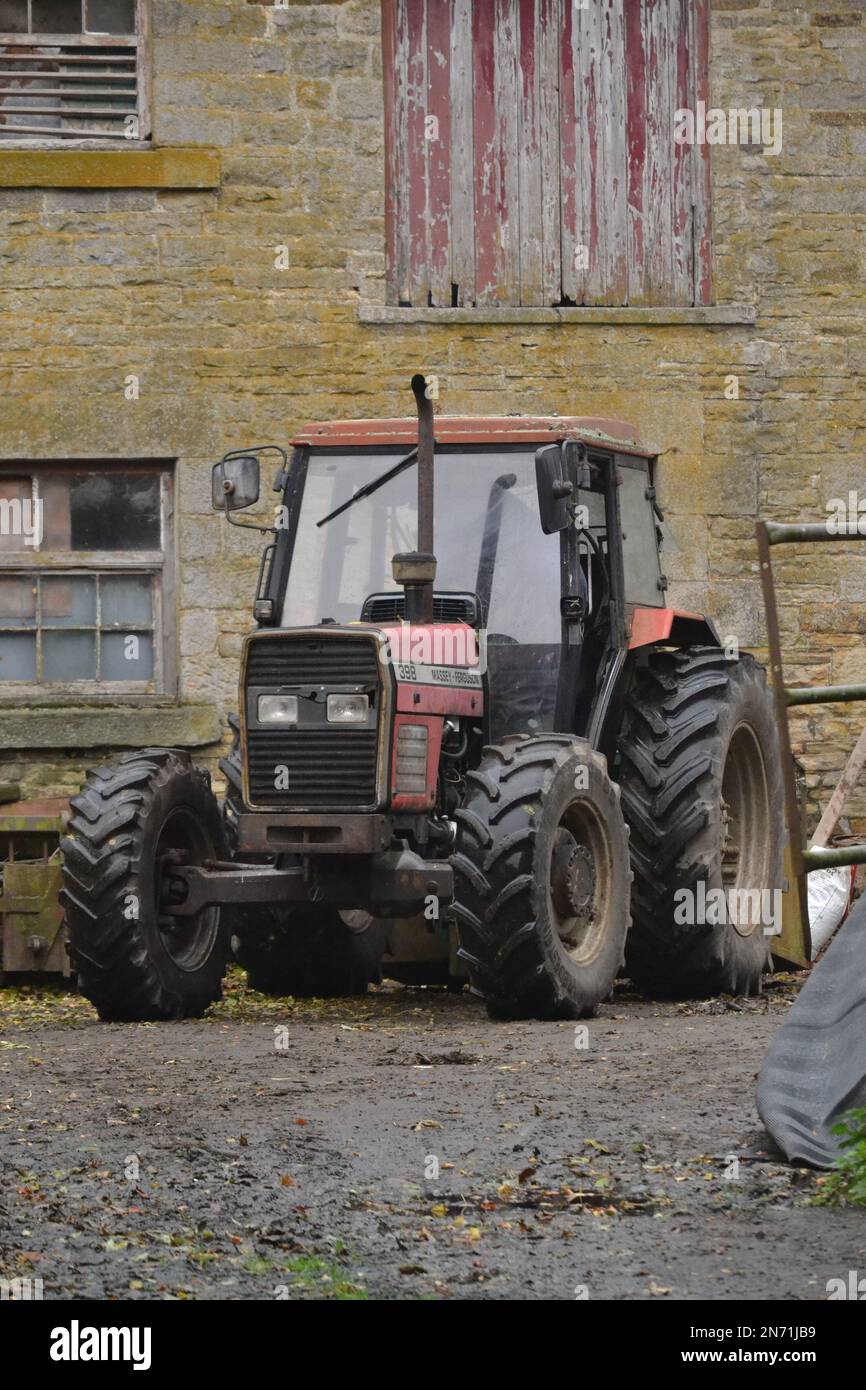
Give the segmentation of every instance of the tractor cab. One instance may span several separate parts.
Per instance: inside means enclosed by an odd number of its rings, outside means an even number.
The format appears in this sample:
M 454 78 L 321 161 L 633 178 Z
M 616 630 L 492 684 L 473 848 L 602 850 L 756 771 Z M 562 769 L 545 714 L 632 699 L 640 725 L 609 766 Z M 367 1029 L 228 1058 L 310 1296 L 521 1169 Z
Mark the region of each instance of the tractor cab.
M 570 705 L 569 727 L 581 734 L 588 732 L 595 686 L 607 657 L 621 646 L 627 614 L 634 606 L 664 607 L 664 581 L 659 562 L 660 515 L 655 503 L 652 454 L 622 422 L 576 417 L 437 417 L 434 422 L 435 621 L 463 621 L 480 630 L 479 658 L 488 677 L 487 734 L 490 739 L 560 728 Z M 418 527 L 416 464 L 417 421 L 408 418 L 313 424 L 296 435 L 290 469 L 278 479 L 285 487 L 283 521 L 256 609 L 261 625 L 294 628 L 319 624 L 396 621 L 405 618 L 404 595 L 391 576 L 391 556 L 411 549 Z M 557 475 L 572 487 L 559 536 L 544 531 L 545 488 Z

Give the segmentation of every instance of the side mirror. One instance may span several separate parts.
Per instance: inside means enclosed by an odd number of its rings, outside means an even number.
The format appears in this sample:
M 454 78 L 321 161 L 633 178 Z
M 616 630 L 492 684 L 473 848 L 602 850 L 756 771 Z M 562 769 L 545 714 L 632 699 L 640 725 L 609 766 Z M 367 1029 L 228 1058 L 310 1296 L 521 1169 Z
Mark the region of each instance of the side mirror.
M 553 534 L 564 530 L 569 524 L 568 504 L 573 495 L 573 484 L 564 475 L 564 460 L 559 444 L 546 446 L 538 450 L 535 455 L 536 477 L 541 526 L 545 534 Z
M 260 465 L 258 457 L 250 454 L 224 459 L 214 466 L 212 472 L 212 504 L 215 510 L 223 511 L 227 508 L 231 511 L 247 508 L 258 501 L 260 493 Z

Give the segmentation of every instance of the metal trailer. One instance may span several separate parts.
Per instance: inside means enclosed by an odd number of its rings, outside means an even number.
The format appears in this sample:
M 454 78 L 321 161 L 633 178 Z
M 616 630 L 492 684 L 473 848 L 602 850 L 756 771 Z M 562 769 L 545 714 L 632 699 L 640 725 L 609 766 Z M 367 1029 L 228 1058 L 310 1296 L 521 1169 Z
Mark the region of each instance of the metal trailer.
M 34 975 L 59 977 L 67 981 L 74 973 L 66 950 L 62 908 L 58 897 L 61 884 L 61 855 L 59 844 L 67 823 L 69 811 L 68 802 L 59 798 L 25 801 L 19 800 L 19 788 L 12 783 L 0 786 L 0 979 L 7 980 Z

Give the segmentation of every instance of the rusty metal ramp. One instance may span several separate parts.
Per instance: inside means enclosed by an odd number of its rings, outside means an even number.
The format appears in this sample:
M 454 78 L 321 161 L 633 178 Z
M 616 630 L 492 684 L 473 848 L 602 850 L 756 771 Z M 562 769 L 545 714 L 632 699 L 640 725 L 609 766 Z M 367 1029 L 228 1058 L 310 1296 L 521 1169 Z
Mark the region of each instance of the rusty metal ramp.
M 843 1112 L 866 1104 L 866 896 L 860 899 L 806 983 L 772 1045 L 759 1077 L 757 1095 L 758 1111 L 769 1134 L 788 1159 L 821 1168 L 830 1167 L 839 1153 L 837 1138 L 830 1131 Z

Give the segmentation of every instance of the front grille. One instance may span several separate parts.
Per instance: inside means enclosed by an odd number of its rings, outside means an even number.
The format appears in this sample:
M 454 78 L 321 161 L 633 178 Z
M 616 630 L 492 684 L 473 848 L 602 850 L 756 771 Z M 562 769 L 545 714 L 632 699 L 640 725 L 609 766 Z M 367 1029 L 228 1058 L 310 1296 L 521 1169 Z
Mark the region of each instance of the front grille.
M 376 804 L 377 734 L 375 730 L 335 729 L 250 731 L 248 742 L 250 796 L 252 804 L 286 808 L 369 807 Z M 275 789 L 275 770 L 278 766 L 288 769 L 288 788 Z
M 461 622 L 478 627 L 478 604 L 474 595 L 442 592 L 434 594 L 434 622 Z M 372 594 L 365 600 L 362 610 L 362 621 L 381 624 L 399 621 L 403 618 L 405 610 L 405 594 L 395 593 Z
M 335 685 L 375 685 L 378 681 L 378 650 L 372 641 L 337 637 L 281 637 L 269 636 L 251 641 L 247 661 L 247 683 L 254 686 Z
M 247 749 L 250 804 L 285 809 L 371 808 L 378 803 L 378 735 L 376 729 L 327 725 L 322 703 L 312 707 L 302 700 L 302 708 L 312 722 L 291 728 L 247 729 Z M 306 686 L 343 688 L 357 685 L 368 690 L 378 708 L 379 667 L 377 646 L 371 639 L 312 635 L 270 636 L 253 639 L 248 648 L 246 678 L 248 687 L 283 689 Z

